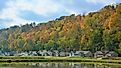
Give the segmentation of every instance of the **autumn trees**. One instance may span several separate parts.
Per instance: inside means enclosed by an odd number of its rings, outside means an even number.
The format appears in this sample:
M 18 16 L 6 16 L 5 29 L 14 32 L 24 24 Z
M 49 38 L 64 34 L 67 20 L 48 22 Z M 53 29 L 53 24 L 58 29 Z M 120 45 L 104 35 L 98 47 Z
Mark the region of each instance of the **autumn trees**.
M 6 29 L 1 29 L 0 32 L 0 50 L 7 51 L 17 51 L 42 50 L 61 50 L 65 51 L 78 50 L 89 50 L 93 52 L 100 50 L 112 50 L 117 51 L 120 55 L 121 53 L 121 4 L 115 6 L 111 6 L 111 5 L 105 7 L 97 12 L 92 12 L 87 15 L 83 16 L 79 15 L 76 16 L 73 14 L 69 16 L 63 16 L 52 21 L 50 21 L 46 23 L 41 23 L 36 25 L 34 21 L 34 23 L 18 26 L 14 26 Z

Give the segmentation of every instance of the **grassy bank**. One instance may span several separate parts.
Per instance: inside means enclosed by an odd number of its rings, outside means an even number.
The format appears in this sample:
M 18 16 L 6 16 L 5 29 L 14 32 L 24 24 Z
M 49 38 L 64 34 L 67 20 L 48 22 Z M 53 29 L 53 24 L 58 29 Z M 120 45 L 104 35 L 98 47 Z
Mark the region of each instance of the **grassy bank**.
M 103 63 L 112 63 L 121 64 L 121 60 L 107 59 L 93 59 L 95 58 L 92 59 L 88 58 L 74 57 L 36 57 L 38 56 L 32 57 L 22 57 L 8 56 L 10 57 L 7 56 L 5 57 L 0 57 L 0 62 L 5 62 L 9 63 L 14 62 L 90 62 Z

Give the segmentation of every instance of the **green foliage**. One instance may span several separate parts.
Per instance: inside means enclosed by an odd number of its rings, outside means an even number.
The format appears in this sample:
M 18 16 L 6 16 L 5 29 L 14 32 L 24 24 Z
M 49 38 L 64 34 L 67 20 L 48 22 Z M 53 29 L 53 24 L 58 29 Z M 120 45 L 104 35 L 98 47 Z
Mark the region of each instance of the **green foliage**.
M 22 27 L 16 26 L 15 26 L 5 29 L 1 29 L 0 32 L 0 49 L 4 51 L 15 50 L 15 51 L 19 51 L 38 50 L 61 50 L 65 51 L 78 50 L 89 50 L 93 52 L 97 51 L 98 50 L 112 50 L 117 51 L 120 55 L 121 53 L 121 4 L 120 4 L 115 7 L 110 5 L 105 7 L 97 12 L 92 12 L 87 15 L 82 15 L 84 16 L 78 15 L 76 16 L 73 14 L 69 16 L 63 16 L 55 20 L 44 23 L 41 23 L 37 25 L 36 26 L 35 22 L 30 24 L 22 25 L 20 26 Z

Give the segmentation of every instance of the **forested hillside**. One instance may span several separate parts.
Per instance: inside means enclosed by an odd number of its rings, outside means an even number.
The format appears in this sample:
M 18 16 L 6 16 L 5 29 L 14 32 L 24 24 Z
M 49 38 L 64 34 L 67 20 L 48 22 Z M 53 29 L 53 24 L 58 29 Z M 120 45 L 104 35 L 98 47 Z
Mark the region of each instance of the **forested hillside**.
M 108 50 L 113 51 L 111 50 L 118 52 L 120 55 L 121 53 L 121 4 L 117 4 L 119 5 L 110 5 L 106 6 L 100 10 L 96 12 L 92 12 L 87 15 L 76 15 L 76 16 L 73 14 L 69 16 L 63 16 L 52 21 L 50 21 L 46 23 L 41 23 L 36 25 L 35 23 L 23 25 L 21 26 L 13 26 L 9 28 L 0 30 L 0 50 L 5 51 L 19 51 L 38 50 L 59 50 L 63 51 L 80 50 L 89 50 L 93 52 L 100 50 Z

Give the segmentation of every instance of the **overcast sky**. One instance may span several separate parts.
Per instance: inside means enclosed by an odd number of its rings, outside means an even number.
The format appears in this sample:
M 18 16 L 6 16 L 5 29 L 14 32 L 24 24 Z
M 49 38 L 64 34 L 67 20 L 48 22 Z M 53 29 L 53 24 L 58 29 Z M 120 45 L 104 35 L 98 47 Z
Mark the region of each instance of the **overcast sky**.
M 91 11 L 95 11 L 100 9 L 106 5 L 120 3 L 121 1 L 121 0 L 0 0 L 0 29 L 2 28 L 6 28 L 11 26 L 16 25 L 24 24 L 34 22 L 38 23 L 45 22 L 51 20 L 52 20 L 61 16 L 73 14 L 80 14 L 87 13 Z

